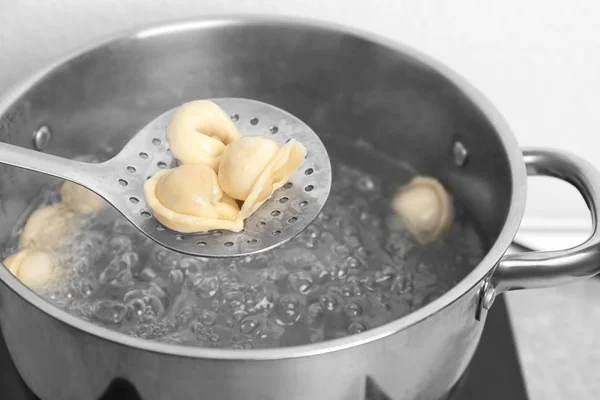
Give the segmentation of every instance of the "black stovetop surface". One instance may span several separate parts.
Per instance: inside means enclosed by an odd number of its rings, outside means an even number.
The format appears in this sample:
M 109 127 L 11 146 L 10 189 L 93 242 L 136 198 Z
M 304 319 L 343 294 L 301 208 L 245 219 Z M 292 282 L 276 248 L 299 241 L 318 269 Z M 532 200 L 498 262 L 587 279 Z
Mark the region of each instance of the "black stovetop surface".
M 513 334 L 504 299 L 501 295 L 489 312 L 486 324 L 480 344 L 467 371 L 453 392 L 447 399 L 451 400 L 527 400 L 527 396 L 520 364 L 518 358 Z M 27 387 L 22 380 L 13 365 L 0 332 L 0 398 L 11 400 L 39 400 Z M 130 387 L 117 385 L 108 393 L 99 400 L 142 400 L 132 392 Z M 378 395 L 376 400 L 385 400 L 386 396 Z

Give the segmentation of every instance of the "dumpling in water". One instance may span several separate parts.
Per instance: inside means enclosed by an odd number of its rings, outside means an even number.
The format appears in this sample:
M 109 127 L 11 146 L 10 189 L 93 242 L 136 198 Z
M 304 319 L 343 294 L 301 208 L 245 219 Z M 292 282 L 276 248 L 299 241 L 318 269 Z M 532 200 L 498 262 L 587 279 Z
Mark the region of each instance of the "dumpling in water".
M 439 181 L 430 177 L 415 177 L 413 180 L 399 190 L 393 201 L 393 207 L 395 211 L 401 218 L 404 222 L 407 229 L 418 242 L 425 244 L 434 241 L 447 232 L 453 222 L 454 216 L 454 209 L 452 197 L 448 193 Z
M 226 147 L 238 139 L 240 134 L 228 115 L 215 103 L 207 100 L 198 100 L 184 104 L 176 111 L 167 127 L 166 135 L 170 150 L 180 164 L 205 165 L 217 171 L 220 158 Z
M 19 244 L 20 248 L 33 248 L 47 250 L 55 249 L 63 244 L 74 236 L 77 232 L 79 228 L 79 219 L 77 215 L 61 204 L 56 204 L 40 207 L 30 215 L 24 227 L 19 239 Z
M 218 174 L 219 182 L 224 192 L 233 198 L 244 202 L 238 218 L 245 219 L 255 212 L 264 202 L 272 196 L 273 192 L 283 186 L 294 172 L 303 164 L 307 152 L 305 147 L 293 138 L 281 147 L 273 140 L 258 136 L 247 136 L 239 139 L 227 147 L 222 155 Z
M 183 165 L 172 169 L 160 171 L 147 181 L 144 188 L 147 201 L 157 220 L 167 227 L 173 230 L 186 233 L 199 232 L 217 229 L 223 229 L 238 232 L 243 229 L 243 221 L 238 219 L 239 208 L 235 200 L 223 193 L 219 185 L 216 173 L 210 167 L 199 165 Z
M 79 214 L 91 214 L 99 211 L 105 206 L 105 201 L 97 194 L 82 186 L 66 180 L 61 187 L 61 191 L 62 201 L 65 206 L 72 211 Z
M 58 259 L 53 255 L 47 252 L 30 249 L 25 249 L 6 258 L 3 262 L 14 275 L 26 285 L 32 288 L 38 288 L 59 280 L 60 273 Z

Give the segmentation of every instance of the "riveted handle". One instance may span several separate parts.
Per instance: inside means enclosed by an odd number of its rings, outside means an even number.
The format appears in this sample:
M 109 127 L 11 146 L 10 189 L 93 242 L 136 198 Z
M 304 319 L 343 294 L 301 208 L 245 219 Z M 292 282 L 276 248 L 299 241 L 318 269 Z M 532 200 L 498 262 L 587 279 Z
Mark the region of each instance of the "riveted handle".
M 591 236 L 583 243 L 571 249 L 552 251 L 542 251 L 505 255 L 498 264 L 492 276 L 492 281 L 498 293 L 510 290 L 547 287 L 570 282 L 580 279 L 590 277 L 600 272 L 600 233 L 598 229 L 598 217 L 600 209 L 600 173 L 593 165 L 579 157 L 569 153 L 561 151 L 544 149 L 527 149 L 523 152 L 528 175 L 533 176 L 539 175 L 559 178 L 570 183 L 577 188 L 582 195 L 591 213 L 593 230 Z

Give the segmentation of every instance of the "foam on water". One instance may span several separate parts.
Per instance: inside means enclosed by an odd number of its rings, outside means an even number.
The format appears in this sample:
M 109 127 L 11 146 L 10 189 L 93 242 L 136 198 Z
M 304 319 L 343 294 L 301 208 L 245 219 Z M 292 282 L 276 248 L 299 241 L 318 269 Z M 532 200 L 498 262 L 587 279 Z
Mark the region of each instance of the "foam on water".
M 448 290 L 467 274 L 480 260 L 483 254 L 482 245 L 472 225 L 464 215 L 460 215 L 447 235 L 435 243 L 425 246 L 418 245 L 410 238 L 391 209 L 390 200 L 398 183 L 380 179 L 333 160 L 335 178 L 330 199 L 318 219 L 294 240 L 269 252 L 234 260 L 190 258 L 159 247 L 141 234 L 113 209 L 108 207 L 96 215 L 84 219 L 80 234 L 60 251 L 65 258 L 67 271 L 65 282 L 51 292 L 42 290 L 40 294 L 56 305 L 81 318 L 130 335 L 163 342 L 195 346 L 243 349 L 298 345 L 356 334 L 399 318 L 423 306 Z M 57 188 L 41 194 L 44 202 L 58 201 Z

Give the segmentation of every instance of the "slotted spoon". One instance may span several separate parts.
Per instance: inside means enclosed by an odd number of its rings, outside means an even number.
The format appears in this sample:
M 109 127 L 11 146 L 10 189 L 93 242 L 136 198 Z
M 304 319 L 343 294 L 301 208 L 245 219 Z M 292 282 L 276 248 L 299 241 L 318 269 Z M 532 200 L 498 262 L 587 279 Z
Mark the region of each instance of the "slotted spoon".
M 260 135 L 269 137 L 282 145 L 293 137 L 306 147 L 307 153 L 304 165 L 294 173 L 284 187 L 276 191 L 270 200 L 245 221 L 244 231 L 237 233 L 221 230 L 190 234 L 178 233 L 162 226 L 154 217 L 145 199 L 143 189 L 145 181 L 160 169 L 175 167 L 177 162 L 168 150 L 165 132 L 175 108 L 162 114 L 139 131 L 116 156 L 106 162 L 95 164 L 71 160 L 0 142 L 0 163 L 6 164 L 50 175 L 75 182 L 97 193 L 111 204 L 142 232 L 160 245 L 178 252 L 201 257 L 236 257 L 261 252 L 278 246 L 292 239 L 314 220 L 327 200 L 331 185 L 331 166 L 327 152 L 322 142 L 312 129 L 296 117 L 274 106 L 254 100 L 235 98 L 210 99 L 228 113 L 243 135 L 253 136 Z

